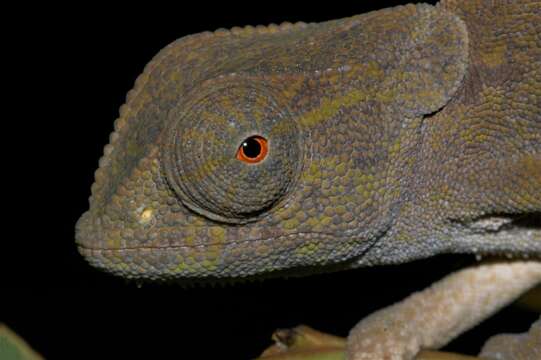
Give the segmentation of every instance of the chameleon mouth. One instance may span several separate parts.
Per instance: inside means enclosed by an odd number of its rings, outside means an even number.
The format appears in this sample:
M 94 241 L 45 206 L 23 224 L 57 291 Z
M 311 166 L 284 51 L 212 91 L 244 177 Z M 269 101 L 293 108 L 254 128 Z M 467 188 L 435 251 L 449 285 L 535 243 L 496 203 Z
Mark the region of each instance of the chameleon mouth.
M 93 215 L 86 211 L 81 217 L 77 223 L 76 228 L 76 243 L 81 252 L 102 252 L 143 251 L 157 249 L 161 249 L 173 251 L 184 249 L 203 249 L 215 246 L 223 246 L 225 241 L 217 239 L 202 243 L 182 244 L 166 244 L 148 243 L 144 241 L 133 242 L 131 246 L 127 245 L 131 240 L 115 241 L 110 233 L 115 233 L 115 230 L 107 230 L 99 227 L 99 223 L 93 222 Z M 255 247 L 257 242 L 268 242 L 277 241 L 278 243 L 286 241 L 292 245 L 302 245 L 307 237 L 312 241 L 328 241 L 343 238 L 354 238 L 350 235 L 342 235 L 326 232 L 291 232 L 293 233 L 284 234 L 271 237 L 248 238 L 240 240 L 227 240 L 227 246 L 234 247 L 238 247 L 250 244 Z M 183 238 L 182 231 L 180 231 L 181 226 L 174 226 L 172 227 L 161 227 L 155 231 L 156 237 L 159 233 L 163 233 L 167 230 L 169 234 L 179 239 Z M 291 243 L 291 239 L 297 240 Z
M 300 274 L 330 271 L 350 267 L 352 262 L 362 256 L 378 240 L 366 241 L 352 236 L 324 233 L 293 233 L 267 238 L 242 238 L 236 241 L 231 239 L 226 243 L 217 239 L 210 239 L 206 244 L 176 244 L 160 243 L 148 244 L 136 243 L 132 246 L 127 246 L 126 241 L 119 242 L 117 246 L 112 247 L 106 231 L 96 231 L 95 223 L 89 228 L 91 215 L 84 214 L 77 225 L 77 244 L 79 253 L 94 267 L 112 274 L 135 280 L 154 280 L 165 281 L 172 280 L 191 283 L 210 282 L 214 279 L 241 279 L 253 277 L 274 277 L 293 274 L 292 269 Z M 332 254 L 327 253 L 330 246 L 335 246 Z M 178 239 L 182 241 L 182 231 L 178 230 Z M 308 263 L 316 265 L 307 267 Z M 337 247 L 332 244 L 342 244 Z
M 292 264 L 281 267 L 252 270 L 257 268 L 253 264 L 261 265 L 262 261 L 272 264 L 271 257 L 266 259 L 262 258 L 245 259 L 241 263 L 232 263 L 228 266 L 217 266 L 213 269 L 208 268 L 205 262 L 181 263 L 175 260 L 187 249 L 180 247 L 128 248 L 120 249 L 90 249 L 78 245 L 79 252 L 92 266 L 101 270 L 126 279 L 138 281 L 148 281 L 171 282 L 182 284 L 190 284 L 203 285 L 216 282 L 223 283 L 234 283 L 258 279 L 295 276 L 296 277 L 343 270 L 355 267 L 356 259 L 345 260 L 338 262 L 322 262 L 314 265 Z M 234 269 L 243 271 L 228 271 L 228 269 Z

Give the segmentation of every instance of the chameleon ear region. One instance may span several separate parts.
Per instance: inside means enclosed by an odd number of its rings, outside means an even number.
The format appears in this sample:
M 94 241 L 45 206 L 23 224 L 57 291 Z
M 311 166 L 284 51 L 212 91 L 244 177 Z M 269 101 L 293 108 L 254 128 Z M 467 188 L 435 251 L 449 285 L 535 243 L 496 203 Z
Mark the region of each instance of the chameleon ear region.
M 442 108 L 452 97 L 460 87 L 463 82 L 468 66 L 468 35 L 466 24 L 457 16 L 440 8 L 427 5 L 419 6 L 417 20 L 408 35 L 408 45 L 401 50 L 400 62 L 396 68 L 383 84 L 383 89 L 392 89 L 392 97 L 398 102 L 398 106 L 403 110 L 415 116 L 430 114 Z
M 265 87 L 237 83 L 226 85 L 213 85 L 208 93 L 172 112 L 172 116 L 176 119 L 167 135 L 170 139 L 162 152 L 164 169 L 169 183 L 185 206 L 193 211 L 210 219 L 227 223 L 243 223 L 257 220 L 277 204 L 293 186 L 302 166 L 301 139 L 300 132 L 286 106 L 278 100 L 278 96 Z

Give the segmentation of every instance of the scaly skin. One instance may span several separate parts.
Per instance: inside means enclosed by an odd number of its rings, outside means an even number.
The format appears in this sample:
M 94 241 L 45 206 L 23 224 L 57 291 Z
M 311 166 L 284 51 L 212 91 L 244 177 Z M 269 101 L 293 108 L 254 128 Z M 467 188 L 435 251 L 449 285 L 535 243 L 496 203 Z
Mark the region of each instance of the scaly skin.
M 541 259 L 541 46 L 541 3 L 533 1 L 448 1 L 436 5 L 408 5 L 318 24 L 302 24 L 223 30 L 184 37 L 166 47 L 150 62 L 127 97 L 97 171 L 89 209 L 78 222 L 76 239 L 80 251 L 92 265 L 127 278 L 159 280 L 222 281 L 247 277 L 302 273 L 380 264 L 399 263 L 446 252 L 508 255 Z M 252 134 L 268 138 L 269 152 L 264 161 L 248 165 L 235 157 L 240 144 Z

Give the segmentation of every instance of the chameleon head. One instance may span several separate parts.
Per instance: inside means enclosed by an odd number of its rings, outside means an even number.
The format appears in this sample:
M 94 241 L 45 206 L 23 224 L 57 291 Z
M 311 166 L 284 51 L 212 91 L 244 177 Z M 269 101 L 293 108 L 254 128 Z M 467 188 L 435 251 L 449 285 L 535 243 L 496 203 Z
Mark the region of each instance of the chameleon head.
M 354 161 L 348 139 L 341 145 L 348 127 L 335 127 L 338 118 L 308 129 L 303 126 L 290 100 L 272 83 L 245 82 L 235 76 L 205 82 L 184 99 L 180 99 L 164 112 L 156 105 L 151 119 L 158 119 L 163 128 L 151 133 L 149 127 L 126 125 L 139 134 L 131 134 L 124 128 L 118 128 L 96 174 L 90 209 L 78 222 L 76 236 L 80 251 L 91 264 L 111 272 L 134 278 L 208 278 L 248 276 L 318 263 L 330 265 L 345 260 L 364 248 L 385 225 L 380 208 L 383 182 L 376 157 Z M 358 146 L 377 135 L 374 129 L 372 134 L 350 137 Z M 365 232 L 360 225 L 368 223 L 375 225 Z M 135 115 L 138 121 L 144 121 L 143 112 Z M 152 143 L 140 143 L 154 137 Z
M 290 268 L 321 269 L 351 266 L 391 229 L 401 205 L 418 146 L 421 116 L 437 111 L 449 101 L 465 75 L 467 38 L 463 24 L 455 17 L 424 5 L 397 8 L 317 25 L 298 24 L 258 29 L 236 29 L 229 32 L 205 33 L 183 38 L 166 47 L 152 60 L 129 93 L 97 171 L 89 208 L 77 224 L 76 239 L 80 252 L 96 267 L 130 278 L 174 279 L 235 278 L 260 274 L 277 274 Z

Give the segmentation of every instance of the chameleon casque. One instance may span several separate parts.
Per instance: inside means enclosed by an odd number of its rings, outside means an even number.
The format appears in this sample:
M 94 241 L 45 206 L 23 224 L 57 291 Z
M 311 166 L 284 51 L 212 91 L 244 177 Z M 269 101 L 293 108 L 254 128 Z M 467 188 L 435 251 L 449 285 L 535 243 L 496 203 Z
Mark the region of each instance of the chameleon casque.
M 236 28 L 187 36 L 168 45 L 148 64 L 127 97 L 95 176 L 89 209 L 77 223 L 76 240 L 80 252 L 93 266 L 130 279 L 198 281 L 226 281 L 237 278 L 300 274 L 373 265 L 401 263 L 442 253 L 473 253 L 481 255 L 506 255 L 509 260 L 477 266 L 449 276 L 434 286 L 368 318 L 355 327 L 348 338 L 348 359 L 411 358 L 422 348 L 438 348 L 541 281 L 541 3 L 536 1 L 446 1 L 433 6 L 422 4 L 395 7 L 335 21 Z M 541 350 L 538 321 L 528 339 L 532 354 Z

